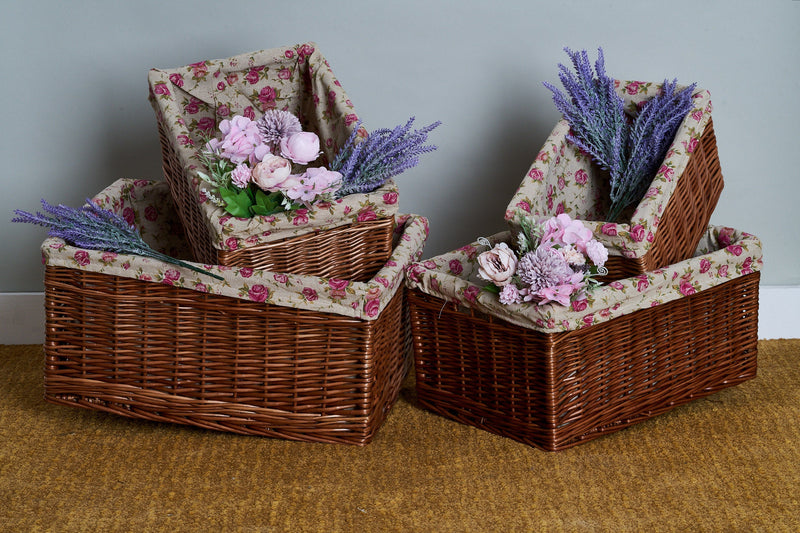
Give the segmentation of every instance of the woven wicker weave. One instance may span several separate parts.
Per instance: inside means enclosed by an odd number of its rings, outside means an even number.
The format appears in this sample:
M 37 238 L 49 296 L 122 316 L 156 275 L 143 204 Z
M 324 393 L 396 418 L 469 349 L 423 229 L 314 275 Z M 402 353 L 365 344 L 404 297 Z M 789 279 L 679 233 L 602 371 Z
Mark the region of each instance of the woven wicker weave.
M 642 258 L 627 258 L 612 254 L 606 266 L 611 274 L 603 280 L 622 279 L 677 263 L 692 256 L 699 240 L 707 228 L 724 186 L 713 125 L 713 121 L 709 119 L 700 141 L 680 178 L 659 222 L 652 246 Z
M 754 272 L 695 294 L 585 328 L 566 332 L 545 333 L 517 326 L 411 289 L 409 295 L 418 399 L 423 406 L 446 417 L 549 451 L 561 450 L 648 419 L 674 407 L 756 377 L 758 292 L 759 272 Z
M 46 300 L 45 397 L 50 402 L 99 410 L 141 419 L 185 424 L 238 433 L 307 441 L 364 445 L 370 442 L 397 398 L 409 361 L 410 342 L 402 287 L 376 321 L 370 321 L 219 296 L 171 286 L 69 268 L 48 266 L 45 275 Z
M 163 172 L 178 209 L 178 213 L 187 235 L 196 261 L 208 264 L 249 267 L 314 276 L 333 277 L 358 281 L 369 279 L 385 262 L 392 253 L 392 238 L 394 227 L 394 217 L 349 224 L 322 231 L 314 231 L 299 236 L 235 250 L 221 250 L 215 247 L 207 227 L 208 221 L 196 201 L 196 192 L 191 185 L 191 177 L 185 171 L 162 124 L 159 122 L 159 134 L 162 150 Z

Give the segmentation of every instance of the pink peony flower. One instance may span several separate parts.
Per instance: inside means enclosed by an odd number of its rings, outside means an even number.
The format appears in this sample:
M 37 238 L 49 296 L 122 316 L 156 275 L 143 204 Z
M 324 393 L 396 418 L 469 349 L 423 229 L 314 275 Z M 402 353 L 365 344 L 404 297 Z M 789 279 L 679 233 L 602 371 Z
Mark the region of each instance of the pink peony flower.
M 592 239 L 586 245 L 586 252 L 589 258 L 595 265 L 599 267 L 604 265 L 608 258 L 608 250 L 599 241 Z
M 209 142 L 209 147 L 213 150 L 218 149 L 221 156 L 228 159 L 235 164 L 239 164 L 249 160 L 256 150 L 256 148 L 263 145 L 256 123 L 249 119 L 243 116 L 237 116 L 232 119 L 225 119 L 220 124 L 219 129 L 224 135 L 222 141 L 217 143 Z
M 280 145 L 282 155 L 287 158 L 298 164 L 305 165 L 314 160 L 320 155 L 320 143 L 319 138 L 314 132 L 299 132 L 281 140 Z
M 478 274 L 480 278 L 491 282 L 500 287 L 510 284 L 518 263 L 517 258 L 513 250 L 505 243 L 501 242 L 494 246 L 491 250 L 481 253 L 477 259 L 479 266 Z
M 291 173 L 291 163 L 286 159 L 277 155 L 268 154 L 263 160 L 255 165 L 252 171 L 252 181 L 264 191 L 274 191 L 281 190 Z

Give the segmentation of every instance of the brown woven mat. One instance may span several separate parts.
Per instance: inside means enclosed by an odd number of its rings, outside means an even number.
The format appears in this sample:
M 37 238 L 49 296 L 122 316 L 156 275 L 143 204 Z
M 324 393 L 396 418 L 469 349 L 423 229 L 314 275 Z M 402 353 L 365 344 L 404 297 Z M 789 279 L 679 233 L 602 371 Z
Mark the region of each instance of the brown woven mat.
M 183 426 L 139 421 L 98 412 L 46 404 L 42 399 L 42 351 L 40 346 L 0 346 L 0 531 L 647 531 L 797 531 L 800 524 L 800 340 L 760 341 L 758 378 L 681 407 L 633 427 L 562 452 L 549 453 L 433 415 L 416 407 L 410 381 L 372 444 L 365 447 L 302 443 L 214 432 Z

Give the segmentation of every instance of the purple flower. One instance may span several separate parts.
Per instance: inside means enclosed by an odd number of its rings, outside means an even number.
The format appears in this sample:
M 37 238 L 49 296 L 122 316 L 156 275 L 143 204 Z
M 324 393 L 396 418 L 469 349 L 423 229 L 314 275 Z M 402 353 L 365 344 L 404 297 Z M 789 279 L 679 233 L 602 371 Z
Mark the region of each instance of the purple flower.
M 256 123 L 263 141 L 269 144 L 274 153 L 279 149 L 281 141 L 289 137 L 294 134 L 302 131 L 301 123 L 295 115 L 287 111 L 277 110 L 272 109 L 267 111 Z
M 306 203 L 311 202 L 318 196 L 336 192 L 341 183 L 342 176 L 339 172 L 327 170 L 325 167 L 314 167 L 307 169 L 305 173 L 297 177 L 291 182 L 289 187 L 285 188 L 284 193 L 288 198 Z
M 539 247 L 534 251 L 526 253 L 520 260 L 517 267 L 517 274 L 522 282 L 529 287 L 531 292 L 535 293 L 544 288 L 560 285 L 571 279 L 575 273 L 569 265 L 563 254 L 556 249 L 545 247 Z
M 501 303 L 506 305 L 513 304 L 522 303 L 522 296 L 519 290 L 514 284 L 509 284 L 504 286 L 499 295 L 499 299 Z

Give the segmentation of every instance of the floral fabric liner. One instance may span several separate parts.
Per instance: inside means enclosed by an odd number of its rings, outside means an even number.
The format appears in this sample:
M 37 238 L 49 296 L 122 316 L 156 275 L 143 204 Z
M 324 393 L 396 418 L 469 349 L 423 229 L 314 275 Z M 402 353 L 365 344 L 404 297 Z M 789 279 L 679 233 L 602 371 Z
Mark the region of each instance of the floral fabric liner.
M 593 232 L 598 240 L 607 247 L 612 255 L 621 255 L 627 258 L 642 258 L 651 247 L 662 214 L 711 116 L 712 107 L 709 91 L 697 88 L 693 94 L 694 108 L 685 117 L 667 154 L 646 195 L 634 210 L 628 223 L 604 223 L 608 208 L 608 186 L 605 178 L 589 156 L 567 141 L 566 136 L 570 128 L 568 122 L 563 118 L 558 122 L 523 179 L 520 186 L 507 207 L 505 218 L 513 226 L 517 214 L 531 215 L 537 218 L 547 218 L 565 212 L 575 219 L 582 220 Z M 617 89 L 629 110 L 654 97 L 662 84 L 636 81 L 621 81 Z
M 725 282 L 760 270 L 762 266 L 762 253 L 761 242 L 757 237 L 728 227 L 710 226 L 700 243 L 694 257 L 671 266 L 600 286 L 567 306 L 552 303 L 540 306 L 530 303 L 507 305 L 501 304 L 496 294 L 481 289 L 487 283 L 477 277 L 477 255 L 488 248 L 476 242 L 448 253 L 411 265 L 407 275 L 407 285 L 438 298 L 473 308 L 519 326 L 547 333 L 575 330 L 604 322 L 637 310 L 662 304 L 718 285 Z M 501 241 L 509 242 L 512 233 L 504 232 L 489 238 L 492 244 Z
M 299 118 L 305 131 L 314 131 L 319 137 L 323 153 L 313 166 L 327 166 L 355 128 L 359 120 L 352 104 L 314 42 L 248 53 L 224 59 L 202 61 L 175 69 L 153 69 L 149 72 L 150 100 L 159 122 L 167 131 L 178 158 L 188 171 L 189 180 L 205 217 L 209 233 L 218 250 L 231 250 L 283 239 L 313 231 L 395 215 L 398 211 L 398 189 L 392 180 L 372 193 L 350 195 L 329 204 L 318 204 L 313 208 L 248 219 L 232 217 L 209 199 L 202 189 L 208 186 L 196 175 L 195 170 L 205 170 L 197 157 L 204 136 L 214 135 L 221 120 L 241 114 L 255 120 L 271 109 L 291 111 Z
M 223 277 L 223 281 L 170 264 L 140 256 L 82 249 L 69 245 L 61 239 L 47 238 L 42 245 L 43 262 L 48 265 L 84 270 L 156 283 L 163 283 L 197 291 L 269 304 L 334 314 L 366 320 L 376 320 L 404 281 L 406 268 L 422 256 L 422 250 L 428 235 L 428 220 L 418 215 L 398 215 L 393 254 L 373 278 L 366 282 L 279 273 L 244 267 L 204 265 L 209 271 Z M 166 183 L 144 180 L 120 179 L 92 199 L 94 203 L 116 213 L 137 226 L 146 242 L 155 249 L 179 258 L 186 257 L 187 244 L 181 237 L 180 223 Z

